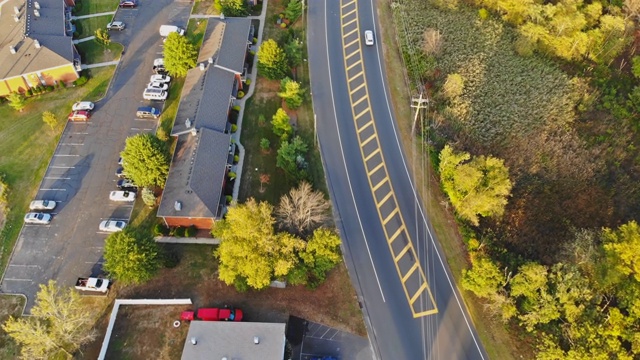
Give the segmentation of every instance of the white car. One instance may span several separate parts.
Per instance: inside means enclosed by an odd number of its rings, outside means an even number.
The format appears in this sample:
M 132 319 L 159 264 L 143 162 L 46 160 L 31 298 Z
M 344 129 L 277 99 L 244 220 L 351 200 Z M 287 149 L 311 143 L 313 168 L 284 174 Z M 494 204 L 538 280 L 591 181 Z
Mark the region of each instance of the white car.
M 147 85 L 147 89 L 155 89 L 166 90 L 168 89 L 168 85 L 167 83 L 151 82 Z
M 50 214 L 44 213 L 31 212 L 26 214 L 24 218 L 24 222 L 28 224 L 49 224 L 51 221 L 52 216 Z
M 93 110 L 95 105 L 94 104 L 94 103 L 87 101 L 79 101 L 81 102 L 76 102 L 72 107 L 72 111 L 86 110 L 89 111 Z
M 109 197 L 111 201 L 127 202 L 131 202 L 135 201 L 136 196 L 136 192 L 126 191 L 111 191 L 110 193 L 110 197 Z
M 366 30 L 364 33 L 365 44 L 368 46 L 370 46 L 374 45 L 374 38 L 373 31 L 369 30 Z
M 153 65 L 156 66 L 163 66 L 164 64 L 164 59 L 162 58 L 156 58 L 158 59 L 154 59 L 154 61 Z
M 110 219 L 101 222 L 99 226 L 99 230 L 105 232 L 117 232 L 121 231 L 127 226 L 127 222 L 125 221 Z
M 161 75 L 155 74 L 157 75 L 152 75 L 150 78 L 150 82 L 154 83 L 169 83 L 171 80 L 170 76 L 166 75 Z
M 49 200 L 36 200 L 31 202 L 29 206 L 30 210 L 52 210 L 56 207 L 57 203 L 55 201 Z
M 108 23 L 106 27 L 109 30 L 116 30 L 121 31 L 125 29 L 125 24 L 121 21 L 113 21 L 115 22 Z

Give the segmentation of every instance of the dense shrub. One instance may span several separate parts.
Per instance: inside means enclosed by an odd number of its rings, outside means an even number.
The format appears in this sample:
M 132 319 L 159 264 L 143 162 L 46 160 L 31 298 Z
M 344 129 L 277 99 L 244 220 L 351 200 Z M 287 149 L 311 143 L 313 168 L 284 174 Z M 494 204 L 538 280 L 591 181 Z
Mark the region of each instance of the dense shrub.
M 178 237 L 185 237 L 185 233 L 186 229 L 184 227 L 180 226 L 173 228 L 173 236 Z
M 76 86 L 80 86 L 85 85 L 88 80 L 88 79 L 85 75 L 81 76 L 76 80 L 72 83 Z
M 154 236 L 165 236 L 169 235 L 169 228 L 165 226 L 165 225 L 161 223 L 156 223 L 153 229 Z
M 187 227 L 185 231 L 185 236 L 188 237 L 196 237 L 198 230 L 194 225 L 190 225 L 192 226 Z

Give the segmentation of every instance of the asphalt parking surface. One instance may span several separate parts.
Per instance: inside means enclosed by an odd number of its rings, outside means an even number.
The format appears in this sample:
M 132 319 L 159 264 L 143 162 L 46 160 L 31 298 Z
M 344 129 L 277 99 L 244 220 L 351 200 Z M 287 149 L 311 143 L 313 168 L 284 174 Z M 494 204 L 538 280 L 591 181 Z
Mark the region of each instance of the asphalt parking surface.
M 317 323 L 312 322 L 292 316 L 289 320 L 287 334 L 287 338 L 292 346 L 292 359 L 299 360 L 331 359 L 334 360 L 369 360 L 373 358 L 369 340 L 365 338 Z
M 117 162 L 127 137 L 143 132 L 155 131 L 157 120 L 150 119 L 140 120 L 135 115 L 137 107 L 152 103 L 142 100 L 142 92 L 151 75 L 153 59 L 162 56 L 162 41 L 158 32 L 160 25 L 169 24 L 186 27 L 191 7 L 191 2 L 164 0 L 141 0 L 137 9 L 118 9 L 114 21 L 125 21 L 126 27 L 125 31 L 111 31 L 111 40 L 125 45 L 125 53 L 115 73 L 105 98 L 97 103 L 92 116 L 88 122 L 77 122 L 68 124 L 55 151 L 35 199 L 53 200 L 57 202 L 51 225 L 24 225 L 0 286 L 2 293 L 23 294 L 28 298 L 25 313 L 29 313 L 40 285 L 52 279 L 64 286 L 73 286 L 77 278 L 82 276 L 99 275 L 102 271 L 102 254 L 106 233 L 98 232 L 98 225 L 103 219 L 112 218 L 128 220 L 133 206 L 109 201 L 109 192 L 115 190 Z M 162 103 L 154 103 L 155 107 L 162 108 Z

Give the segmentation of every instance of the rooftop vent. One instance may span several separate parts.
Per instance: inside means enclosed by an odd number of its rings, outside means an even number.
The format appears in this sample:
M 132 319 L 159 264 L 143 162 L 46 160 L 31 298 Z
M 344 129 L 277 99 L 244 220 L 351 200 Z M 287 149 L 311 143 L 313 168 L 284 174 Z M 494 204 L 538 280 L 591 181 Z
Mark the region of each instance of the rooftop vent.
M 39 48 L 37 49 L 41 48 L 41 45 L 38 40 L 34 39 L 34 44 L 35 48 Z
M 258 345 L 260 342 L 260 340 L 258 336 L 254 336 L 253 341 L 255 345 Z
M 39 2 L 35 1 L 37 2 L 34 2 L 34 5 L 35 9 L 40 9 L 40 5 Z
M 200 70 L 203 71 L 205 70 L 205 63 L 201 63 L 199 66 Z
M 14 46 L 9 46 L 10 53 L 12 54 L 16 54 L 16 50 Z
M 193 336 L 190 340 L 190 341 L 192 345 L 196 345 L 197 343 L 197 339 L 194 337 Z
M 34 13 L 35 17 L 40 17 L 40 13 L 39 10 L 35 9 L 37 10 L 34 10 Z
M 174 205 L 174 209 L 177 211 L 181 211 L 182 207 L 182 205 L 180 201 L 175 201 Z

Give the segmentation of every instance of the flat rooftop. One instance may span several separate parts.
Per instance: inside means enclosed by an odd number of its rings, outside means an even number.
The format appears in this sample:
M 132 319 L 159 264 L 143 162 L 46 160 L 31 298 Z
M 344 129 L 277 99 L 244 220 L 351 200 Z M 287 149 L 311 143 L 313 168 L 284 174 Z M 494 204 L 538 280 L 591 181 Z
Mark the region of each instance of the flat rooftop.
M 285 323 L 222 322 L 210 321 L 191 321 L 189 330 L 182 354 L 182 360 L 217 360 L 225 358 L 232 360 L 280 360 L 284 358 L 285 338 Z M 196 346 L 191 343 L 192 337 L 196 339 Z M 254 343 L 254 337 L 258 338 L 258 344 Z

